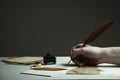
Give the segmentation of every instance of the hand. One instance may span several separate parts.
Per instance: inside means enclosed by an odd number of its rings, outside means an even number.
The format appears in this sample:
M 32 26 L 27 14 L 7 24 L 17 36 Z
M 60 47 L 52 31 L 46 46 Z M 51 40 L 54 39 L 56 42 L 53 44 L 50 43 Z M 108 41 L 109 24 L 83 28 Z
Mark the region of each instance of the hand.
M 102 48 L 93 46 L 87 45 L 83 47 L 81 46 L 84 44 L 80 43 L 82 44 L 78 44 L 71 49 L 71 58 L 74 63 L 79 66 L 95 66 L 100 63 L 100 60 L 102 56 L 103 51 L 102 53 L 103 49 Z

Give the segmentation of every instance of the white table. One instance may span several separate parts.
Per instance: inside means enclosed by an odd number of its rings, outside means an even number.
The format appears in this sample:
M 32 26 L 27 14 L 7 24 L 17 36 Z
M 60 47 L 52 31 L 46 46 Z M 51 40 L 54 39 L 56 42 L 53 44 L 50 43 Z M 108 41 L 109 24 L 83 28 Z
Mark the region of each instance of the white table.
M 97 67 L 103 70 L 101 74 L 99 75 L 70 75 L 66 74 L 66 71 L 54 72 L 56 71 L 50 72 L 48 70 L 47 74 L 51 75 L 53 77 L 47 77 L 39 76 L 31 75 L 21 74 L 21 72 L 34 72 L 32 69 L 32 71 L 30 70 L 31 66 L 32 65 L 17 65 L 7 64 L 3 62 L 0 62 L 0 80 L 36 80 L 51 79 L 69 79 L 67 80 L 74 79 L 82 79 L 80 80 L 85 79 L 120 79 L 120 67 L 117 67 L 111 64 L 100 64 L 103 65 L 107 65 L 105 66 L 99 66 Z M 68 66 L 64 65 L 71 59 L 68 57 L 57 57 L 57 63 L 54 65 L 48 65 L 46 66 L 55 67 L 63 67 L 69 69 L 71 69 L 75 67 L 76 66 Z M 1 57 L 0 60 L 2 60 L 8 57 Z M 37 72 L 39 71 L 35 72 L 38 73 L 42 74 L 42 72 Z

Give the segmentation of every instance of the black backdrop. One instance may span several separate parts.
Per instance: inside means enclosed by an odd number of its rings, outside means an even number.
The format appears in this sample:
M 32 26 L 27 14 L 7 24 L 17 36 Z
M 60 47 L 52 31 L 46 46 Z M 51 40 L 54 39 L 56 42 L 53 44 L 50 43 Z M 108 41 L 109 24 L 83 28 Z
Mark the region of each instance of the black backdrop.
M 69 55 L 71 47 L 78 43 L 82 42 L 84 38 L 85 38 L 94 30 L 101 24 L 107 20 L 112 19 L 115 23 L 105 32 L 97 39 L 93 42 L 92 41 L 91 45 L 100 46 L 120 46 L 120 0 L 1 0 L 1 9 L 0 14 L 1 18 L 1 29 L 0 33 L 1 37 L 0 36 L 1 41 L 0 42 L 0 56 L 25 56 L 23 55 L 36 56 L 43 55 L 48 52 L 52 52 L 56 55 L 61 56 Z

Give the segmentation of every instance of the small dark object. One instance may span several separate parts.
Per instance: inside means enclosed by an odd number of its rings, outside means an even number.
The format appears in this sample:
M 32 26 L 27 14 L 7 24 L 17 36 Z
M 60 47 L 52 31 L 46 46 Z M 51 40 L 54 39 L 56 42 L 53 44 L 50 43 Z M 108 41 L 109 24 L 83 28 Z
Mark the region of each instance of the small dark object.
M 56 57 L 51 53 L 47 53 L 46 56 L 42 57 L 44 58 L 44 64 L 56 64 Z

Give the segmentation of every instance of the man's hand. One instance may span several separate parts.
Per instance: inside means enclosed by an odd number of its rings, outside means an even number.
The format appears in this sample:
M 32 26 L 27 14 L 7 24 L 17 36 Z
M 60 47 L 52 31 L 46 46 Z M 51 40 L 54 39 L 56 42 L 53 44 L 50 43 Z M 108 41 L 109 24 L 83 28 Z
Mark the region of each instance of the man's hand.
M 71 49 L 71 58 L 74 63 L 79 66 L 95 66 L 100 63 L 100 59 L 102 58 L 103 48 L 93 46 L 87 45 L 83 47 L 81 46 L 84 44 L 80 43 L 82 44 L 79 44 L 75 46 Z

